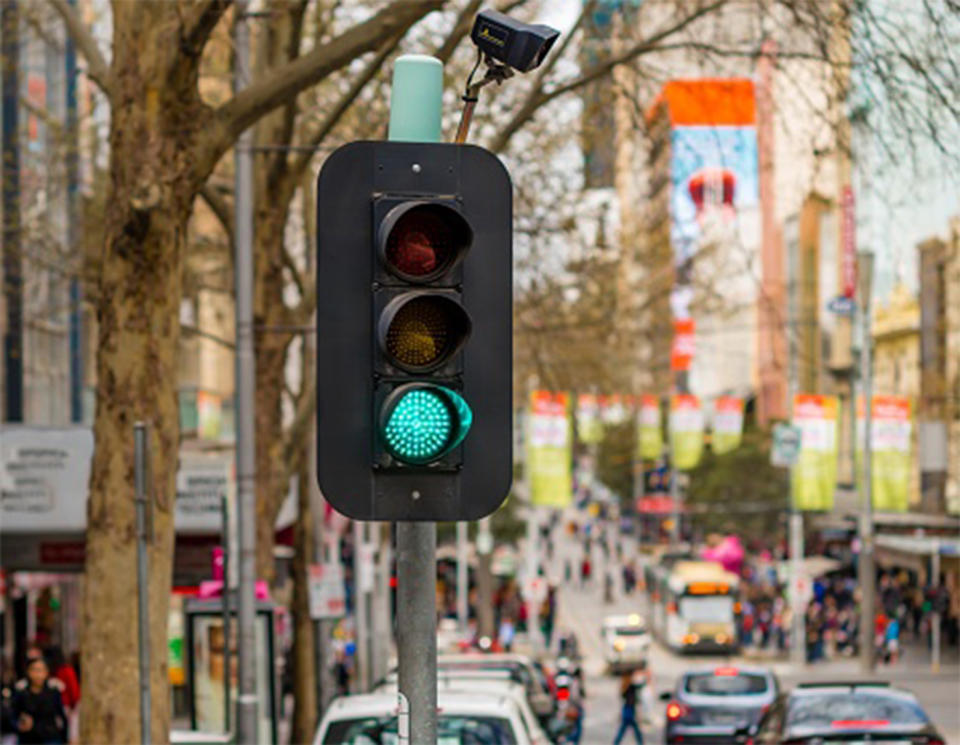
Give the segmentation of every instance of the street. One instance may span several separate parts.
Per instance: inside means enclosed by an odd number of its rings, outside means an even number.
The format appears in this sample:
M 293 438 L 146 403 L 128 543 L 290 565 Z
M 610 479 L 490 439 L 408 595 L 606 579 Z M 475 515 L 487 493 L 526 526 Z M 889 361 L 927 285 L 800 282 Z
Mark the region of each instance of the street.
M 577 636 L 584 659 L 587 696 L 583 741 L 584 745 L 600 745 L 611 742 L 617 729 L 620 709 L 618 679 L 606 673 L 600 631 L 603 618 L 610 614 L 646 612 L 646 598 L 640 590 L 630 597 L 624 596 L 617 578 L 614 602 L 603 603 L 602 580 L 603 559 L 600 550 L 594 550 L 594 559 L 597 570 L 592 581 L 582 588 L 575 582 L 559 588 L 557 631 L 572 630 Z M 912 690 L 949 743 L 960 745 L 960 669 L 954 660 L 937 674 L 931 672 L 926 661 L 916 661 L 905 655 L 896 668 L 879 668 L 874 677 Z M 731 657 L 675 655 L 654 640 L 650 658 L 654 689 L 654 712 L 644 712 L 644 735 L 648 742 L 659 743 L 663 741 L 663 703 L 656 698 L 661 692 L 671 690 L 680 674 L 690 668 L 699 666 L 712 667 L 720 662 L 753 665 L 766 663 L 740 655 Z M 802 681 L 862 680 L 855 658 L 808 665 L 799 671 L 786 659 L 778 659 L 769 663 L 785 690 Z M 561 556 L 572 558 L 579 555 L 579 546 L 565 539 L 558 546 Z

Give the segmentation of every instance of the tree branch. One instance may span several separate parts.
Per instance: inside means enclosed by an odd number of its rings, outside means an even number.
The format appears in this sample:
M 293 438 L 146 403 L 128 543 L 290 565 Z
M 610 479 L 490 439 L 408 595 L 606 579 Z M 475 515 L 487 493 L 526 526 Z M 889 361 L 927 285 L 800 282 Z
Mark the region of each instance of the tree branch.
M 580 76 L 547 91 L 534 91 L 537 95 L 530 98 L 498 135 L 489 148 L 494 152 L 501 152 L 520 128 L 527 122 L 540 107 L 561 96 L 584 86 L 608 74 L 614 67 L 631 61 L 641 55 L 659 49 L 659 42 L 679 32 L 701 18 L 716 11 L 726 4 L 729 0 L 716 0 L 700 7 L 681 20 L 657 33 L 639 42 L 624 52 L 598 64 Z
M 441 7 L 445 0 L 394 0 L 391 4 L 366 21 L 354 26 L 344 33 L 307 54 L 274 69 L 216 109 L 212 118 L 210 134 L 201 146 L 198 161 L 202 170 L 207 164 L 215 162 L 233 143 L 242 132 L 263 116 L 366 52 L 376 49 L 383 38 L 389 38 L 409 28 L 430 12 Z
M 306 146 L 310 148 L 316 148 L 329 134 L 345 114 L 361 92 L 380 70 L 389 55 L 394 51 L 407 30 L 402 33 L 398 34 L 386 41 L 367 65 L 355 79 L 349 88 L 340 98 L 329 112 L 315 132 L 304 138 Z M 313 151 L 304 151 L 297 159 L 290 173 L 294 182 L 298 182 L 302 173 L 306 170 L 314 155 Z
M 195 5 L 190 14 L 183 22 L 183 30 L 181 34 L 181 49 L 195 58 L 200 56 L 213 30 L 227 9 L 232 4 L 232 0 L 203 0 Z
M 83 24 L 72 7 L 64 0 L 49 0 L 64 22 L 71 37 L 87 63 L 87 75 L 103 92 L 109 99 L 111 95 L 112 79 L 109 68 L 93 36 Z
M 227 201 L 209 182 L 205 182 L 200 188 L 199 195 L 209 207 L 221 224 L 232 246 L 233 241 L 233 230 L 234 218 L 232 206 Z
M 286 464 L 285 484 L 293 473 L 299 464 L 296 456 L 304 454 L 302 445 L 305 440 L 308 428 L 315 411 L 316 401 L 316 379 L 314 375 L 309 375 L 304 382 L 304 388 L 296 400 L 296 407 L 293 421 L 284 435 L 282 463 Z

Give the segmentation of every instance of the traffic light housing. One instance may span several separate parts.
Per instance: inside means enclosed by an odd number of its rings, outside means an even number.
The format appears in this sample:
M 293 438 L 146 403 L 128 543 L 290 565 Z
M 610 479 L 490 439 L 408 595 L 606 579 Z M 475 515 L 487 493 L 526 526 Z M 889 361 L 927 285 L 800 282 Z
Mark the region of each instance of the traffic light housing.
M 488 151 L 469 145 L 393 142 L 354 142 L 332 152 L 319 173 L 317 188 L 317 475 L 322 493 L 336 510 L 355 519 L 427 521 L 473 520 L 495 511 L 509 491 L 512 472 L 512 186 L 502 163 Z

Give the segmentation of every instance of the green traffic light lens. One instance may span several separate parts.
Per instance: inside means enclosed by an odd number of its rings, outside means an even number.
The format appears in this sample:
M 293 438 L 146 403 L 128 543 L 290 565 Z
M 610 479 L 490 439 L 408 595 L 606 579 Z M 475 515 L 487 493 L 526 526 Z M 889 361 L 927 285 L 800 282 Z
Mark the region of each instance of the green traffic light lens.
M 451 390 L 441 386 L 410 384 L 397 389 L 386 405 L 386 420 L 382 428 L 382 434 L 387 450 L 396 458 L 405 463 L 416 465 L 424 465 L 441 458 L 461 443 L 472 425 L 472 412 L 463 398 Z

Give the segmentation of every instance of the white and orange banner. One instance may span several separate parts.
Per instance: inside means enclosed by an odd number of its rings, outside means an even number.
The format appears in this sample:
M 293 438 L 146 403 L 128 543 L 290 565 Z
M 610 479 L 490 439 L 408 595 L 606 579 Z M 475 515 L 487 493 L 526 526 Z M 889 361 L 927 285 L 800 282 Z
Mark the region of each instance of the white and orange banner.
M 638 430 L 637 437 L 639 458 L 643 460 L 657 460 L 662 456 L 664 443 L 662 431 L 660 402 L 658 397 L 653 395 L 641 395 L 638 416 Z
M 695 321 L 691 318 L 679 318 L 674 320 L 674 333 L 671 354 L 671 371 L 688 371 L 692 363 L 695 351 Z
M 672 396 L 669 423 L 670 436 L 671 458 L 675 469 L 686 470 L 692 469 L 699 463 L 703 448 L 704 418 L 699 399 L 695 395 L 684 394 Z
M 872 498 L 873 508 L 879 511 L 907 512 L 909 503 L 911 464 L 911 443 L 912 427 L 911 406 L 908 398 L 894 396 L 873 396 L 871 412 L 872 447 L 871 466 Z M 858 401 L 858 433 L 857 444 L 858 466 L 858 480 L 862 480 L 862 451 L 864 444 L 864 404 L 862 396 Z
M 836 397 L 811 394 L 797 394 L 794 399 L 793 424 L 801 429 L 801 447 L 798 459 L 793 471 L 794 509 L 816 511 L 830 511 L 833 507 L 837 468 L 837 426 L 838 402 Z
M 569 505 L 572 499 L 572 430 L 570 418 L 570 397 L 566 392 L 532 391 L 528 416 L 526 468 L 531 500 L 534 505 L 563 508 Z
M 742 398 L 730 396 L 721 396 L 716 399 L 714 403 L 712 430 L 712 451 L 717 454 L 723 454 L 734 450 L 739 447 L 742 439 L 744 402 Z

